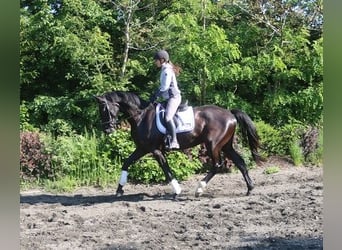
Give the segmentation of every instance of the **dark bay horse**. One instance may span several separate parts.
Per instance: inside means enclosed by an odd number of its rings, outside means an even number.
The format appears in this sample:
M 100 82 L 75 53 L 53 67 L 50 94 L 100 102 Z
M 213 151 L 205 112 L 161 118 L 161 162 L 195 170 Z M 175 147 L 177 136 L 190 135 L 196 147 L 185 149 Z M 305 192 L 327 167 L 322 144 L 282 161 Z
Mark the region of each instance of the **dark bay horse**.
M 247 195 L 249 195 L 254 186 L 249 174 L 244 159 L 233 149 L 233 138 L 237 124 L 239 124 L 244 137 L 248 139 L 249 146 L 254 160 L 258 163 L 261 159 L 258 153 L 259 141 L 256 129 L 250 117 L 244 112 L 237 109 L 229 110 L 213 105 L 193 107 L 195 123 L 194 129 L 189 132 L 176 134 L 180 145 L 180 150 L 196 146 L 199 144 L 205 144 L 209 157 L 212 159 L 212 167 L 208 174 L 199 182 L 195 195 L 198 196 L 202 193 L 207 184 L 217 172 L 222 163 L 221 154 L 223 151 L 224 156 L 232 160 L 241 172 L 247 185 Z M 165 135 L 160 132 L 156 126 L 155 118 L 156 114 L 155 106 L 143 100 L 136 95 L 129 92 L 114 91 L 95 97 L 98 101 L 101 119 L 104 132 L 108 134 L 114 131 L 118 121 L 118 113 L 122 112 L 131 126 L 131 135 L 135 143 L 136 147 L 134 151 L 123 163 L 121 175 L 116 195 L 120 196 L 124 193 L 123 188 L 127 181 L 128 169 L 130 165 L 149 153 L 152 153 L 162 169 L 165 175 L 167 182 L 171 184 L 175 195 L 180 194 L 181 190 L 179 183 L 174 177 L 167 161 L 165 154 L 166 152 L 164 140 Z

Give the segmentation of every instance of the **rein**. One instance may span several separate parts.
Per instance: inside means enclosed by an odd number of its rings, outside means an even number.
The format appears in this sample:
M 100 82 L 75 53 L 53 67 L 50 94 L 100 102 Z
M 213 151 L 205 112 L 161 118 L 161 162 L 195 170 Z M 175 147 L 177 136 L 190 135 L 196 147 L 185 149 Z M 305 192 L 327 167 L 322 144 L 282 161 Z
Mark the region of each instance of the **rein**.
M 106 109 L 109 120 L 101 123 L 104 125 L 111 124 L 112 126 L 116 126 L 122 122 L 126 120 L 130 120 L 132 118 L 136 121 L 137 121 L 137 117 L 142 115 L 143 114 L 148 110 L 149 110 L 155 107 L 151 103 L 144 108 L 145 109 L 140 109 L 138 105 L 133 102 L 128 101 L 126 102 L 124 101 L 120 102 L 113 102 L 114 105 L 119 107 L 120 111 L 123 113 L 128 113 L 128 116 L 124 116 L 120 119 L 118 119 L 118 114 L 112 115 L 111 111 L 110 110 L 107 98 L 104 98 Z M 124 107 L 124 106 L 124 105 L 128 107 Z M 129 114 L 133 112 L 133 114 Z
M 135 119 L 135 117 L 142 115 L 142 114 L 151 109 L 154 108 L 154 105 L 149 104 L 148 106 L 143 109 L 139 111 L 135 114 L 131 115 L 120 120 L 118 118 L 117 121 L 116 120 L 115 125 L 122 122 L 126 120 L 128 120 L 132 118 Z

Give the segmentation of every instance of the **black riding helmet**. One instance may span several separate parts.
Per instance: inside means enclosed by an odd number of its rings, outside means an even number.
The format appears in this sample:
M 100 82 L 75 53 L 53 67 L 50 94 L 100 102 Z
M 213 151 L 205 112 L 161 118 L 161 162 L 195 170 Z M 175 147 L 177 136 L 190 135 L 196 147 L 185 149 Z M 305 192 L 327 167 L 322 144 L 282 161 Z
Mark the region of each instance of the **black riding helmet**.
M 154 56 L 155 61 L 156 60 L 159 60 L 164 59 L 167 63 L 169 60 L 169 55 L 167 51 L 165 50 L 161 50 L 157 52 L 156 53 Z

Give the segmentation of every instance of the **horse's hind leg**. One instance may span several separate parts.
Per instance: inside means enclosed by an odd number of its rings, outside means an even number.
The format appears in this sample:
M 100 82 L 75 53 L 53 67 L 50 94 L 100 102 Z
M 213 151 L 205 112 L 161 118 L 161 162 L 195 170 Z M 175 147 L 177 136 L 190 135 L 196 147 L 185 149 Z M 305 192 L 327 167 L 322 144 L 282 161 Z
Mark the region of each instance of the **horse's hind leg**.
M 247 195 L 249 195 L 251 190 L 254 188 L 253 182 L 249 176 L 247 168 L 245 162 L 241 156 L 233 149 L 231 145 L 226 145 L 224 149 L 224 153 L 226 154 L 228 158 L 232 160 L 233 162 L 238 168 L 242 174 L 244 178 L 248 188 Z

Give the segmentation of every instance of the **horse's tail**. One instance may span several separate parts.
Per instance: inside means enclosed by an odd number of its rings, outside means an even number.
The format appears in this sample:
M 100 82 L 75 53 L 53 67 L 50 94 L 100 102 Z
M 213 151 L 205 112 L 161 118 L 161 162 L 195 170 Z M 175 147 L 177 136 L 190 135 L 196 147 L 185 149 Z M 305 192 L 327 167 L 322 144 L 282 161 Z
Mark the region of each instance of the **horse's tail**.
M 249 116 L 244 112 L 240 110 L 236 109 L 232 109 L 231 112 L 235 117 L 236 118 L 241 130 L 242 134 L 244 138 L 242 139 L 246 140 L 246 138 L 248 138 L 248 142 L 250 150 L 251 150 L 252 156 L 255 162 L 258 163 L 263 160 L 261 156 L 260 156 L 258 152 L 258 148 L 261 148 L 258 134 L 255 126 L 253 122 Z

